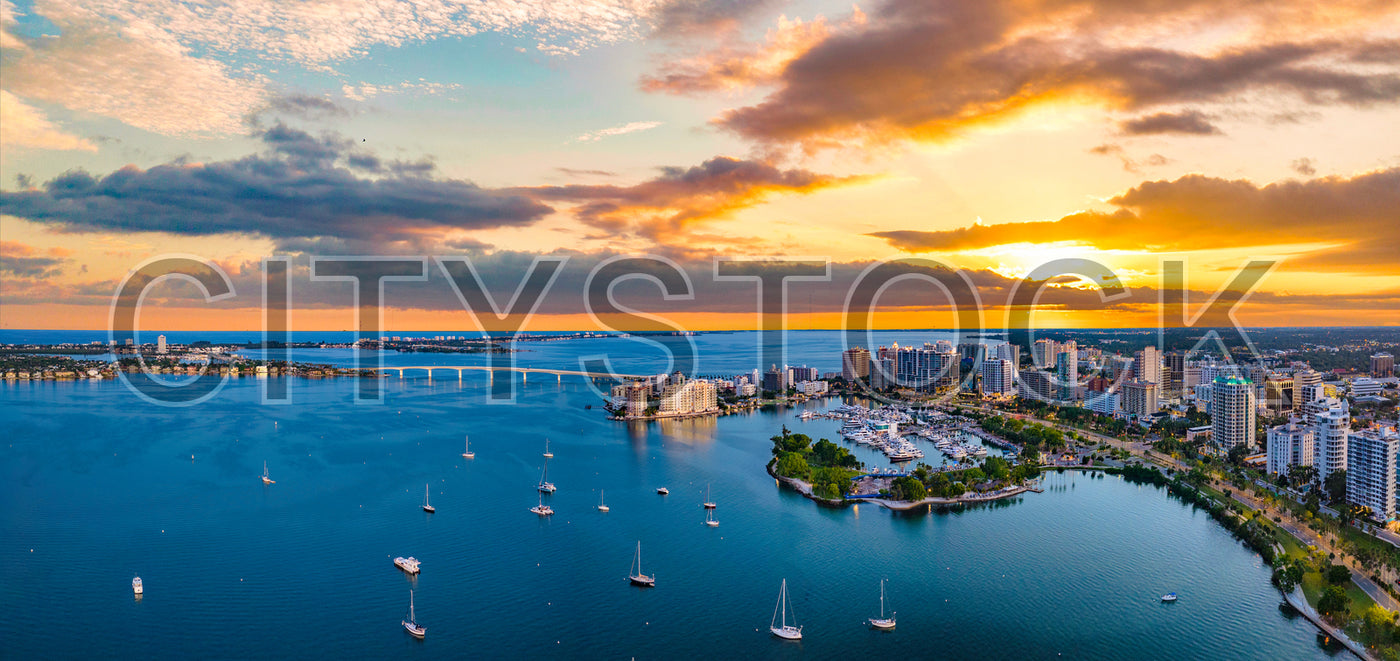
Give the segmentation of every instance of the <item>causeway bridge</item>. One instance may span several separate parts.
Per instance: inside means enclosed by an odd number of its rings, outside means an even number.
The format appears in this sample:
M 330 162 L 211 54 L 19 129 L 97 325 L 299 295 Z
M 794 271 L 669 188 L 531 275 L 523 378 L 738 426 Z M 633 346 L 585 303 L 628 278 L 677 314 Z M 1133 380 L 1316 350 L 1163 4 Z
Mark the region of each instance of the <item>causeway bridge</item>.
M 496 372 L 516 372 L 522 374 L 522 380 L 527 382 L 530 374 L 551 375 L 556 376 L 556 382 L 562 382 L 562 376 L 578 376 L 594 379 L 621 380 L 644 378 L 644 375 L 618 374 L 618 373 L 521 367 L 425 365 L 427 366 L 399 366 L 372 368 L 364 368 L 370 371 L 385 375 L 396 371 L 400 379 L 405 378 L 407 372 L 424 372 L 430 382 L 434 372 L 441 371 L 456 371 L 459 382 L 467 371 L 487 372 L 492 381 Z

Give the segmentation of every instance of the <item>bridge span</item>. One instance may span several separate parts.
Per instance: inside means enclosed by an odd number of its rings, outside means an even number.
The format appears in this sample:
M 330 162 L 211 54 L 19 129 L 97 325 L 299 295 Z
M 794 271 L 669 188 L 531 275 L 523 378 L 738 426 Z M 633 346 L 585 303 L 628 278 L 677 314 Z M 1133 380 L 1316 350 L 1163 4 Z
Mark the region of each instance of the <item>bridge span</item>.
M 646 378 L 642 375 L 618 374 L 614 373 L 577 370 L 564 370 L 540 368 L 477 366 L 450 366 L 432 365 L 428 366 L 402 366 L 371 368 L 366 370 L 385 374 L 396 371 L 400 379 L 405 378 L 405 371 L 423 371 L 431 382 L 434 371 L 456 371 L 460 382 L 466 371 L 485 371 L 493 381 L 495 372 L 502 371 L 522 373 L 522 381 L 528 382 L 529 374 L 543 374 L 556 376 L 556 382 L 562 382 L 562 375 L 579 376 L 596 379 L 620 380 Z

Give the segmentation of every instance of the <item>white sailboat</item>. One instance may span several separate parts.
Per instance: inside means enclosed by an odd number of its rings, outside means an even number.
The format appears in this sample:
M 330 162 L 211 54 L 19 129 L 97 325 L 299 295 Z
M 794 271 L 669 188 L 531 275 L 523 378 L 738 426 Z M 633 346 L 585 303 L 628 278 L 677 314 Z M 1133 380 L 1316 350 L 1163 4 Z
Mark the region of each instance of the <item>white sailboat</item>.
M 468 459 L 472 459 L 475 457 L 475 453 L 469 449 L 469 438 L 464 435 L 464 451 L 461 456 Z
M 276 482 L 270 479 L 267 464 L 265 460 L 264 465 L 264 471 L 261 480 L 266 485 L 273 484 Z
M 610 511 L 610 507 L 605 504 L 603 496 L 603 492 L 604 491 L 600 490 L 600 503 L 598 507 L 597 505 L 597 510 L 601 512 L 606 512 Z
M 549 441 L 546 437 L 545 448 L 544 452 L 542 457 L 549 458 L 553 458 L 553 454 L 549 448 Z
M 789 606 L 787 597 L 786 580 L 783 579 L 779 598 L 770 626 L 770 630 L 773 635 L 786 640 L 798 640 L 802 638 L 801 626 L 792 626 L 787 623 L 786 617 Z M 794 611 L 794 621 L 796 620 Z
M 707 482 L 707 492 L 705 501 L 703 504 L 706 509 L 715 509 L 717 505 L 712 500 L 710 496 L 710 486 Z
M 402 626 L 413 636 L 420 639 L 424 638 L 426 633 L 426 628 L 416 622 L 416 617 L 413 598 L 413 592 L 411 589 L 410 594 L 410 610 L 406 619 L 401 622 Z
M 869 623 L 872 628 L 885 631 L 891 631 L 895 629 L 896 624 L 895 613 L 891 612 L 890 617 L 885 618 L 885 581 L 881 579 L 881 612 L 879 618 L 870 618 Z
M 538 506 L 531 507 L 531 511 L 540 516 L 551 516 L 554 512 L 550 506 L 543 504 L 541 494 Z
M 547 470 L 548 462 L 546 461 L 543 468 L 541 477 L 537 487 L 538 491 L 545 493 L 553 493 L 557 490 L 554 484 L 547 480 Z
M 629 581 L 634 585 L 645 587 L 654 587 L 655 583 L 655 574 L 648 576 L 642 572 L 640 549 L 640 541 L 638 541 L 632 567 L 629 571 Z
M 704 525 L 711 527 L 719 527 L 719 522 L 713 518 L 714 509 L 707 509 L 706 511 L 707 517 Z
M 429 489 L 427 484 L 425 484 L 425 500 L 421 508 L 426 512 L 431 513 L 435 512 L 435 508 L 429 503 Z

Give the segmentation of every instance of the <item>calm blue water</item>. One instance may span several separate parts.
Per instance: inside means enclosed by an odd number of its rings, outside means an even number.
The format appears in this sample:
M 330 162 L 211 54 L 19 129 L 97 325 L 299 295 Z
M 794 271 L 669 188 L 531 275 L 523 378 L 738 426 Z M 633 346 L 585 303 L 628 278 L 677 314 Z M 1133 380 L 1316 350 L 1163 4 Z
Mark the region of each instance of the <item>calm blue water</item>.
M 235 380 L 208 403 L 179 409 L 153 407 L 113 382 L 0 384 L 0 540 L 0 656 L 7 658 L 472 657 L 489 658 L 829 658 L 899 654 L 915 658 L 1325 658 L 1310 624 L 1281 614 L 1265 565 L 1206 516 L 1150 487 L 1076 474 L 1049 475 L 1045 493 L 952 513 L 894 514 L 874 506 L 828 511 L 776 486 L 763 470 L 771 436 L 780 425 L 834 439 L 837 422 L 796 420 L 797 410 L 629 426 L 604 420 L 595 392 L 580 379 L 530 381 L 514 404 L 488 405 L 486 378 L 389 380 L 385 404 L 356 404 L 351 380 L 293 381 L 291 406 L 261 406 L 257 380 Z M 807 638 L 800 645 L 771 640 L 766 631 L 783 577 Z M 753 334 L 703 336 L 732 347 L 705 354 L 717 372 L 753 355 Z M 554 518 L 533 515 L 544 438 L 551 439 Z M 881 577 L 900 621 L 898 632 L 875 634 L 860 625 L 877 611 Z M 541 343 L 531 360 L 568 362 L 600 345 Z M 634 589 L 624 580 L 638 539 L 657 589 Z M 413 641 L 399 626 L 412 586 L 428 637 Z M 701 503 L 706 483 L 712 486 L 720 528 L 706 528 Z M 422 559 L 422 575 L 410 580 L 390 563 L 399 554 Z M 136 602 L 128 583 L 135 572 L 143 577 L 147 594 Z M 463 434 L 470 434 L 477 459 L 460 458 Z M 418 509 L 428 483 L 437 514 Z M 277 484 L 266 487 L 258 480 L 265 460 Z M 1183 595 L 1174 606 L 1156 600 L 1169 590 Z M 594 511 L 602 488 L 612 512 Z M 646 356 L 625 356 L 618 357 L 654 369 Z M 817 358 L 836 349 L 797 348 Z

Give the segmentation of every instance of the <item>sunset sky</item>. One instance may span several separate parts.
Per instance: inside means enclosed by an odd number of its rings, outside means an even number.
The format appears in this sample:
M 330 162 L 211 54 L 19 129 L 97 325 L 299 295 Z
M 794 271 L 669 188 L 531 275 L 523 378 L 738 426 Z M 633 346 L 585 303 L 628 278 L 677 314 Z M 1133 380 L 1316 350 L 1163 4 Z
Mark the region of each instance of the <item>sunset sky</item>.
M 789 285 L 793 327 L 837 327 L 851 282 L 876 260 L 919 258 L 958 267 L 980 295 L 982 324 L 1003 327 L 1012 284 L 1051 258 L 1089 258 L 1113 270 L 1131 295 L 1106 303 L 1087 282 L 1056 282 L 1037 300 L 1036 323 L 1063 326 L 1156 325 L 1163 259 L 1186 261 L 1191 303 L 1203 302 L 1251 259 L 1279 260 L 1238 311 L 1241 323 L 1260 325 L 1400 324 L 1400 4 L 1393 1 L 986 0 L 819 2 L 717 0 L 244 1 L 0 2 L 0 328 L 106 328 L 113 291 L 130 268 L 153 256 L 179 252 L 213 260 L 231 274 L 238 296 L 209 306 L 188 283 L 160 284 L 142 312 L 143 325 L 168 329 L 259 329 L 261 259 L 278 254 L 296 258 L 296 329 L 352 328 L 349 285 L 309 281 L 311 255 L 467 256 L 504 303 L 537 254 L 569 258 L 531 330 L 593 328 L 579 301 L 590 268 L 613 255 L 656 255 L 676 262 L 693 280 L 692 300 L 664 301 L 657 287 L 638 280 L 619 286 L 619 298 L 691 329 L 748 328 L 756 325 L 754 282 L 714 279 L 717 256 L 791 256 L 831 260 L 830 280 Z M 474 324 L 431 259 L 428 282 L 389 284 L 391 329 L 470 330 Z M 887 327 L 948 326 L 948 297 L 908 282 L 884 295 L 875 323 Z

